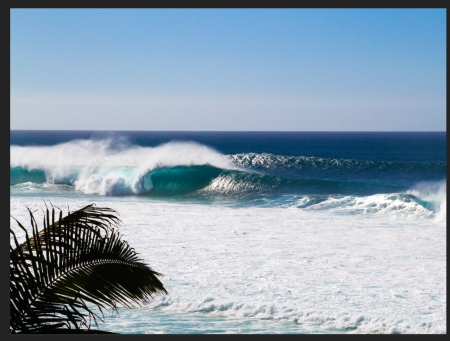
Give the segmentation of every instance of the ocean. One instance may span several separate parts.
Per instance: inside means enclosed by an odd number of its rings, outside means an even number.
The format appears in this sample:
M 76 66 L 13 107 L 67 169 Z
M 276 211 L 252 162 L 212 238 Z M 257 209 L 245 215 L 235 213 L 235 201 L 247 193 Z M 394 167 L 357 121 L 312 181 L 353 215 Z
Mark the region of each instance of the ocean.
M 100 207 L 111 207 L 120 214 L 122 235 L 150 267 L 164 275 L 160 278 L 169 293 L 132 309 L 120 308 L 120 315 L 106 315 L 98 329 L 115 332 L 137 334 L 160 333 L 446 333 L 446 132 L 180 132 L 146 131 L 14 131 L 10 131 L 10 214 L 26 225 L 29 221 L 26 205 L 33 210 L 45 208 L 44 201 L 60 207 L 66 213 L 93 203 Z M 19 232 L 15 222 L 11 217 L 11 228 Z

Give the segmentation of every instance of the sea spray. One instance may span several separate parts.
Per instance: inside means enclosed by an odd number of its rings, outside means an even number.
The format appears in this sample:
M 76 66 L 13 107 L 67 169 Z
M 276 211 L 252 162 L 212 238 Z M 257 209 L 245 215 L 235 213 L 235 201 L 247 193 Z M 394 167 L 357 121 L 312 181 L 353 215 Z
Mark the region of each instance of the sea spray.
M 429 202 L 432 206 L 435 213 L 435 220 L 438 222 L 442 222 L 446 221 L 446 180 L 435 182 L 420 182 L 413 187 L 407 192 L 424 201 Z

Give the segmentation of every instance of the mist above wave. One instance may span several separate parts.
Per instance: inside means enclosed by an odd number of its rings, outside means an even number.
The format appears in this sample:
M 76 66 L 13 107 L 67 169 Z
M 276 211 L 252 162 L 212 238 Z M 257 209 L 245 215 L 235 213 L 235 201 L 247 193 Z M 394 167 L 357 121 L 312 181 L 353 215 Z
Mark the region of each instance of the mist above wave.
M 151 169 L 181 165 L 185 166 L 206 164 L 220 168 L 236 168 L 232 163 L 226 160 L 222 154 L 210 147 L 191 141 L 173 141 L 153 147 L 144 147 L 127 143 L 121 139 L 85 140 L 79 139 L 51 146 L 10 146 L 10 166 L 31 169 L 44 169 L 59 166 L 97 166 L 101 165 L 145 167 Z

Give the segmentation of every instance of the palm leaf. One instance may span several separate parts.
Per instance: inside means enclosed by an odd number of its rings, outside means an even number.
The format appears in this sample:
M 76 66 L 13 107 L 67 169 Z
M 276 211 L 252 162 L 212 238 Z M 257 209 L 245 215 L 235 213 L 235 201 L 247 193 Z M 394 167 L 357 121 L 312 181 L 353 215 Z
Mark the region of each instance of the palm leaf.
M 97 318 L 103 319 L 92 309 L 96 306 L 103 315 L 103 308 L 117 310 L 118 303 L 130 308 L 159 294 L 168 294 L 163 285 L 157 278 L 160 274 L 154 271 L 139 259 L 135 250 L 128 245 L 114 228 L 120 221 L 114 210 L 106 208 L 97 208 L 93 204 L 68 214 L 64 219 L 60 211 L 59 219 L 55 221 L 55 207 L 51 211 L 51 222 L 48 207 L 44 215 L 43 229 L 39 231 L 33 213 L 29 210 L 31 225 L 31 237 L 20 222 L 16 220 L 25 235 L 25 241 L 20 244 L 14 232 L 10 230 L 14 243 L 10 248 L 10 275 L 11 279 L 10 294 L 10 329 L 12 333 L 23 332 L 41 332 L 50 331 L 56 328 L 78 328 L 83 325 L 87 325 L 87 317 L 92 318 L 97 325 Z

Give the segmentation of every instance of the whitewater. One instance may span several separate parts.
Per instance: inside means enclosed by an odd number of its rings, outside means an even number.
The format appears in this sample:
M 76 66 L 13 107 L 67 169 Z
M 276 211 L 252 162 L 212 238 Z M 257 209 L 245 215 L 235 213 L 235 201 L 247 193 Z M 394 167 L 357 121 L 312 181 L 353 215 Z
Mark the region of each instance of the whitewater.
M 304 151 L 288 154 L 288 147 L 268 148 L 276 143 L 267 136 L 268 143 L 259 149 L 236 138 L 215 137 L 223 144 L 206 143 L 200 137 L 182 141 L 168 136 L 155 142 L 135 143 L 126 138 L 73 138 L 73 134 L 57 143 L 10 143 L 10 215 L 27 225 L 29 220 L 26 206 L 38 212 L 50 202 L 66 212 L 94 203 L 100 207 L 111 207 L 120 214 L 122 235 L 148 265 L 165 276 L 160 278 L 169 293 L 133 309 L 119 308 L 120 316 L 106 316 L 99 329 L 115 332 L 136 334 L 151 333 L 446 333 L 446 158 L 417 153 L 407 159 L 389 155 L 385 157 L 358 154 L 357 147 L 344 155 L 329 155 L 324 152 L 343 139 L 330 138 L 307 155 Z M 11 218 L 11 228 L 19 232 L 16 222 Z M 282 136 L 286 141 L 293 138 Z

